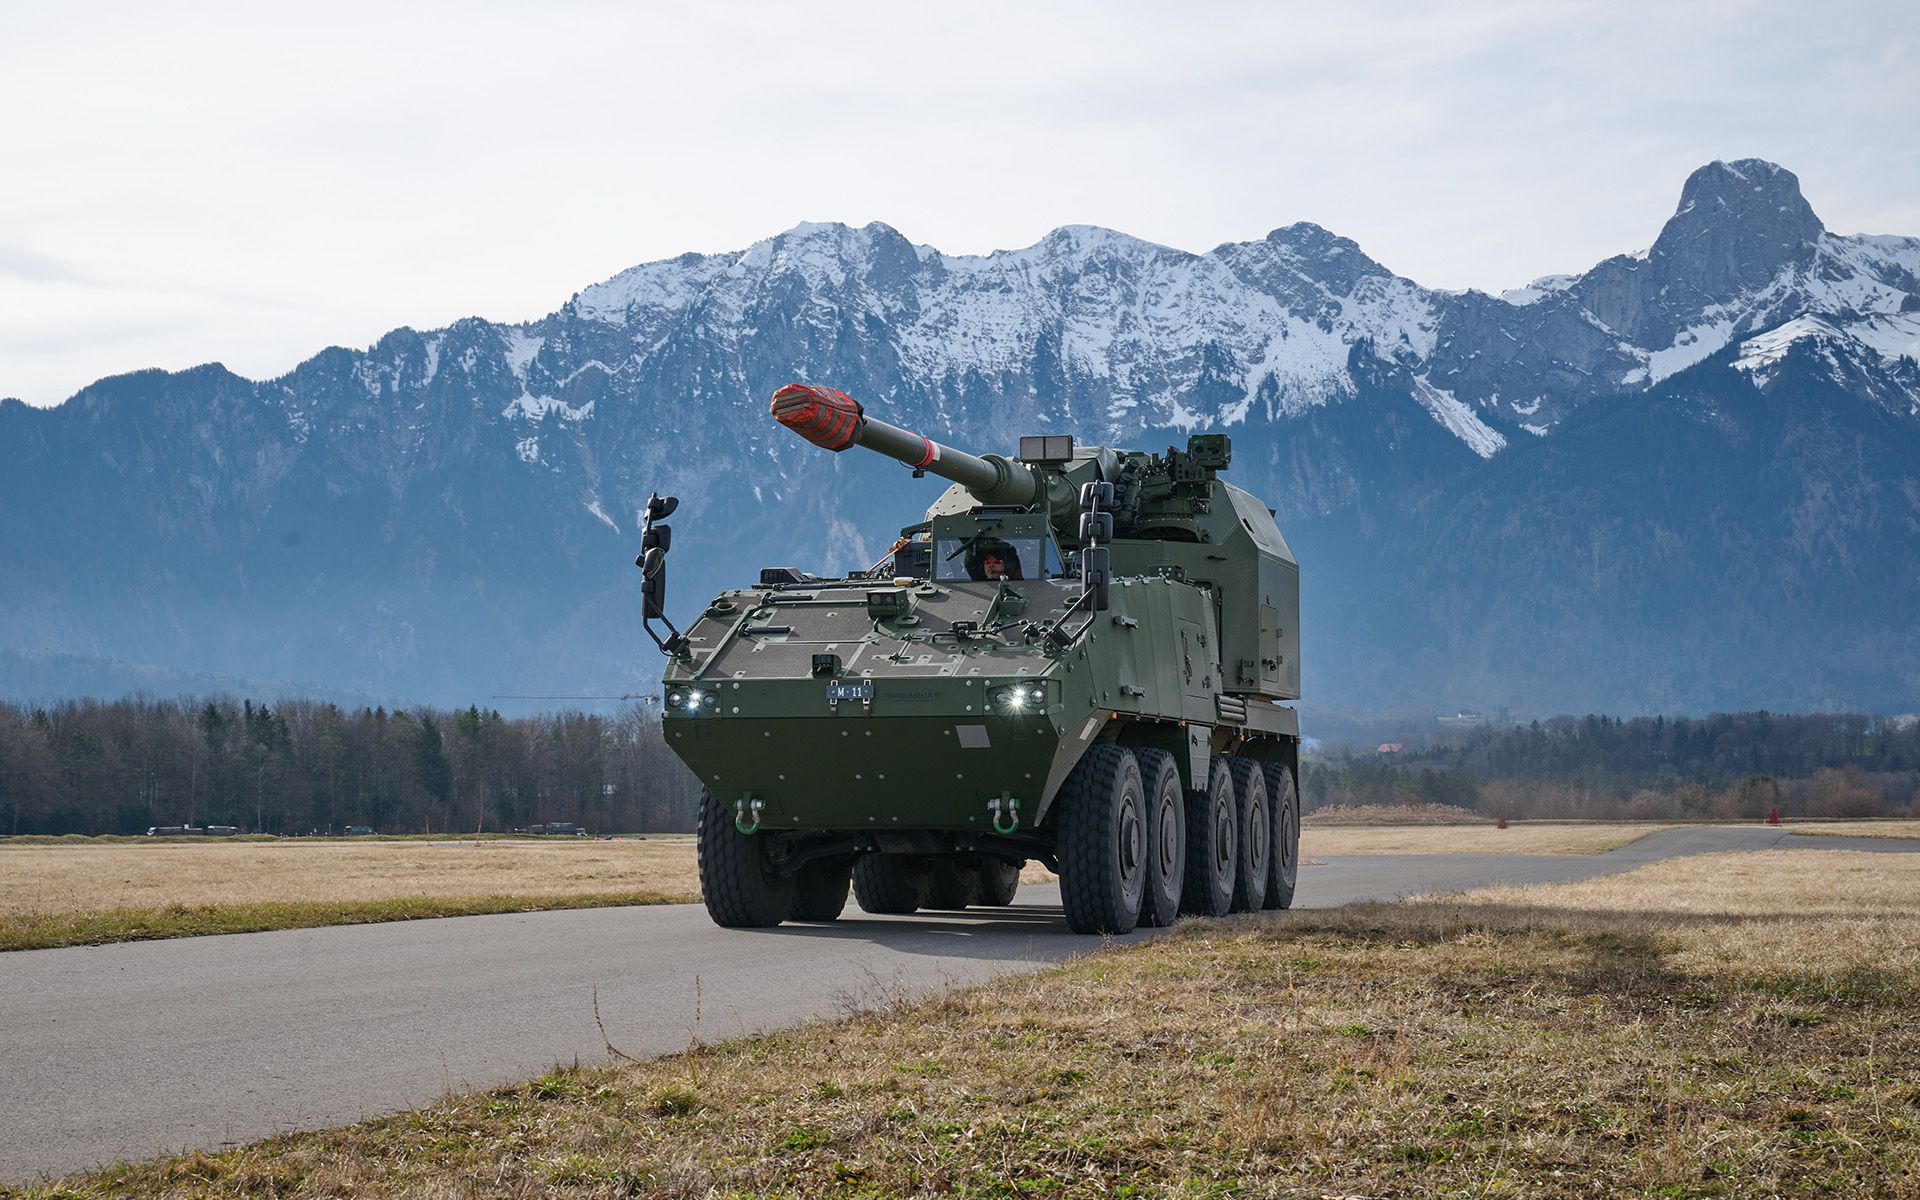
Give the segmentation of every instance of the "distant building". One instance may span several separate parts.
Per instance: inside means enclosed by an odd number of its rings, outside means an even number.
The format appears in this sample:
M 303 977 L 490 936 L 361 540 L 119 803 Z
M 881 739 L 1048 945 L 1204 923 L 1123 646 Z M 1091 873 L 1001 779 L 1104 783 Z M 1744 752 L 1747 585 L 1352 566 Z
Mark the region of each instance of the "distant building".
M 1403 752 L 1405 748 L 1404 743 L 1394 742 L 1388 742 L 1379 745 L 1376 752 L 1383 755 L 1392 754 L 1398 754 Z

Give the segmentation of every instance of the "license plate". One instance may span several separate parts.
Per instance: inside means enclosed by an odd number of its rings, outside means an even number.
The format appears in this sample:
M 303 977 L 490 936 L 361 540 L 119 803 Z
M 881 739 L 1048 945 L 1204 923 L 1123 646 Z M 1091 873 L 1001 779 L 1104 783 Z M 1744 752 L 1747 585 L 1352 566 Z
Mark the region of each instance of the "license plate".
M 850 701 L 871 702 L 874 695 L 873 685 L 870 680 L 860 682 L 830 682 L 827 686 L 827 698 L 828 702 Z

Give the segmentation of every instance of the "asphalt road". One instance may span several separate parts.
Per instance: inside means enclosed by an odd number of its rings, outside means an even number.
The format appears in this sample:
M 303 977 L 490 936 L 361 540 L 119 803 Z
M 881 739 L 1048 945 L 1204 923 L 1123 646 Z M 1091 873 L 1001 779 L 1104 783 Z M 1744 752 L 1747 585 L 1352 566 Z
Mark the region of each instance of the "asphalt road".
M 217 1148 L 288 1131 L 332 1126 L 431 1101 L 440 1095 L 532 1078 L 556 1064 L 604 1062 L 608 1043 L 637 1058 L 672 1052 L 690 1044 L 832 1016 L 872 1002 L 1050 965 L 1099 944 L 1066 931 L 1053 888 L 1029 887 L 1011 909 L 887 918 L 854 914 L 836 924 L 732 932 L 713 927 L 700 906 L 622 908 L 474 917 L 0 954 L 0 1180 L 17 1182 L 193 1148 Z M 1763 828 L 1689 828 L 1657 834 L 1607 854 L 1580 857 L 1461 855 L 1332 857 L 1303 868 L 1299 903 L 1320 906 L 1498 884 L 1573 881 L 1687 853 L 1792 844 L 1795 848 L 1920 851 L 1920 842 L 1791 836 Z

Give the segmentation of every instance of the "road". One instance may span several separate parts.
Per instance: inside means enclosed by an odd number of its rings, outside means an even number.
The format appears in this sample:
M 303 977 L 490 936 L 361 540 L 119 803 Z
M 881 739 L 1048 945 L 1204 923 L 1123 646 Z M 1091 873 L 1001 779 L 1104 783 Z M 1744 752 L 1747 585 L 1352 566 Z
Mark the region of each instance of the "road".
M 608 1042 L 634 1057 L 671 1053 L 690 1044 L 832 1016 L 873 1002 L 1051 965 L 1099 944 L 1066 931 L 1054 888 L 1031 887 L 1008 909 L 884 919 L 858 913 L 836 924 L 749 931 L 717 930 L 699 906 L 620 908 L 472 917 L 0 954 L 0 1180 L 19 1182 L 192 1148 L 217 1148 L 288 1131 L 332 1126 L 432 1101 L 442 1095 L 528 1079 L 557 1064 L 605 1062 Z M 1774 847 L 1920 852 L 1920 842 L 1798 836 L 1767 828 L 1674 829 L 1595 856 L 1430 855 L 1330 857 L 1303 868 L 1300 904 L 1320 906 L 1498 884 L 1571 881 L 1693 852 Z

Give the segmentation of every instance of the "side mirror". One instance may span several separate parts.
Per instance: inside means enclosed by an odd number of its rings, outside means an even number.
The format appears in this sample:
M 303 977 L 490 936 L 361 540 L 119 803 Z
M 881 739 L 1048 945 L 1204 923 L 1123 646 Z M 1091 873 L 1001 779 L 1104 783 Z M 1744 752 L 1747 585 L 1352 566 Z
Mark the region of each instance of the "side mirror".
M 684 650 L 685 640 L 666 614 L 666 556 L 671 546 L 672 529 L 664 524 L 656 524 L 677 510 L 678 497 L 662 497 L 655 493 L 646 500 L 643 512 L 642 549 L 634 564 L 642 570 L 643 627 L 664 653 L 673 656 Z M 650 624 L 658 619 L 666 625 L 668 636 L 663 639 Z
M 1094 611 L 1106 611 L 1109 606 L 1109 585 L 1111 577 L 1109 551 L 1106 546 L 1092 546 L 1082 551 L 1082 570 L 1086 588 L 1092 593 Z
M 644 576 L 641 590 L 643 599 L 643 619 L 663 619 L 665 615 L 665 604 L 666 576 L 663 563 L 657 563 L 654 571 Z
M 1083 582 L 1083 595 L 1090 598 L 1093 612 L 1105 611 L 1109 608 L 1110 552 L 1105 544 L 1113 539 L 1114 517 L 1109 510 L 1114 503 L 1115 489 L 1111 482 L 1097 481 L 1084 484 L 1078 494 L 1082 511 L 1079 528 L 1080 538 L 1085 545 L 1081 552 L 1081 570 Z

